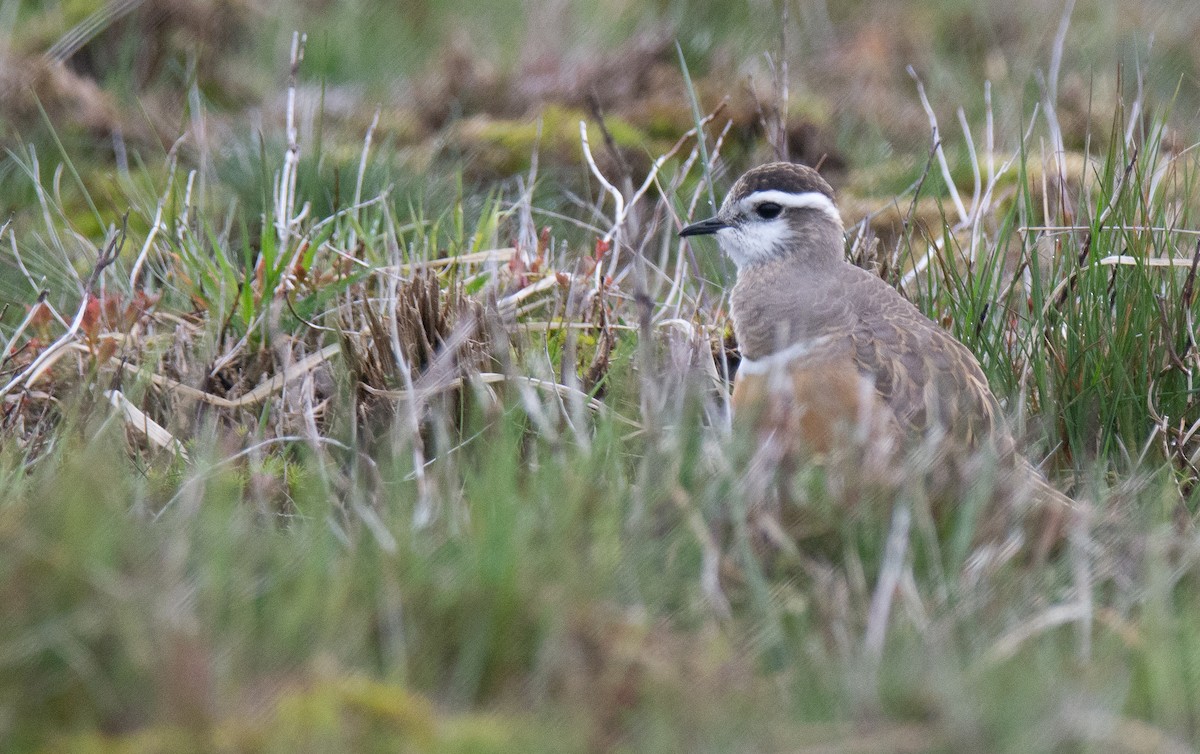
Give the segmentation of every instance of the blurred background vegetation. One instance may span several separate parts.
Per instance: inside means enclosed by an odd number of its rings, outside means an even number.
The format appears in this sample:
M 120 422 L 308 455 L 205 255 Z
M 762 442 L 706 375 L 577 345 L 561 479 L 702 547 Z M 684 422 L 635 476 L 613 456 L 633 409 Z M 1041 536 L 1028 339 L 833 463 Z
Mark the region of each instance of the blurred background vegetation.
M 573 116 L 599 109 L 628 128 L 615 131 L 641 160 L 691 126 L 691 112 L 674 44 L 682 46 L 706 112 L 727 97 L 743 150 L 762 149 L 759 108 L 772 106 L 777 65 L 789 65 L 788 127 L 795 154 L 842 170 L 866 190 L 896 192 L 919 171 L 929 147 L 928 125 L 906 68 L 918 71 L 949 128 L 959 106 L 973 124 L 984 114 L 983 82 L 990 81 L 999 143 L 1012 143 L 1046 88 L 1053 86 L 1068 148 L 1078 149 L 1107 133 L 1113 104 L 1144 90 L 1147 101 L 1186 128 L 1196 110 L 1198 8 L 1186 0 L 1080 2 L 1072 9 L 1058 81 L 1046 82 L 1064 3 L 1034 0 L 997 4 L 948 0 L 784 4 L 759 0 L 744 3 L 484 2 L 470 12 L 439 2 L 270 3 L 250 0 L 157 2 L 6 2 L 0 39 L 0 137 L 8 147 L 49 146 L 51 127 L 75 161 L 99 173 L 137 159 L 153 167 L 182 134 L 189 133 L 187 149 L 213 160 L 236 163 L 239 149 L 255 154 L 264 140 L 279 139 L 291 31 L 309 35 L 304 64 L 299 69 L 302 129 L 317 129 L 326 164 L 353 158 L 377 107 L 381 112 L 378 135 L 403 173 L 453 172 L 457 164 L 479 179 L 507 178 L 527 164 L 533 152 L 535 118 L 543 117 L 545 162 L 579 170 Z M 0 206 L 8 214 L 29 200 L 28 181 L 4 180 Z M 15 176 L 10 159 L 0 177 Z

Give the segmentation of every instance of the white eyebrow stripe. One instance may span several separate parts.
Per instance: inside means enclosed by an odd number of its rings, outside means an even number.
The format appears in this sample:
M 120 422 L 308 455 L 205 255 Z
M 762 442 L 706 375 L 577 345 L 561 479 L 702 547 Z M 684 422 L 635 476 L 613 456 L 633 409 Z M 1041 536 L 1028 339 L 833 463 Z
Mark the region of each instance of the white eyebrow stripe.
M 774 203 L 784 207 L 792 208 L 813 209 L 823 212 L 841 224 L 841 217 L 836 207 L 831 199 L 823 193 L 815 191 L 800 193 L 793 193 L 776 190 L 760 190 L 752 193 L 739 202 L 742 211 L 748 213 L 752 211 L 754 207 L 762 203 Z

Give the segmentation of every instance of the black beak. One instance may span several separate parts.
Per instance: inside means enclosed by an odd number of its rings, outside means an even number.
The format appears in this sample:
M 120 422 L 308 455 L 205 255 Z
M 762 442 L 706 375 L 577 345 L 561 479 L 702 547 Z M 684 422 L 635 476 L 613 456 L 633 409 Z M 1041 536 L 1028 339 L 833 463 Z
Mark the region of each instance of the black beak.
M 729 226 L 720 219 L 714 217 L 687 226 L 679 231 L 679 236 L 684 237 L 698 235 L 708 235 L 713 234 Z

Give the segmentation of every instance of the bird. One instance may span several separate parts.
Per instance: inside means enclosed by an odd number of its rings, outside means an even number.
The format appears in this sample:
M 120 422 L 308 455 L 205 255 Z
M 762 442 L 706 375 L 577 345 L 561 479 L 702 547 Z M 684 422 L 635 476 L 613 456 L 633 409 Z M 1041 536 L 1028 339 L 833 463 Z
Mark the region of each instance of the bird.
M 799 163 L 773 162 L 750 169 L 733 184 L 716 216 L 682 227 L 680 237 L 712 236 L 738 269 L 730 297 L 730 314 L 741 357 L 730 398 L 735 422 L 752 426 L 762 441 L 774 441 L 784 459 L 802 455 L 820 459 L 854 448 L 853 464 L 890 464 L 892 473 L 917 450 L 934 451 L 939 464 L 948 468 L 972 455 L 988 454 L 998 468 L 1016 481 L 1016 496 L 1059 521 L 1072 506 L 1072 500 L 1056 489 L 1018 451 L 1001 407 L 972 351 L 927 317 L 882 278 L 846 260 L 843 223 L 830 184 L 815 170 Z M 964 471 L 951 482 L 942 482 L 942 498 L 961 493 Z

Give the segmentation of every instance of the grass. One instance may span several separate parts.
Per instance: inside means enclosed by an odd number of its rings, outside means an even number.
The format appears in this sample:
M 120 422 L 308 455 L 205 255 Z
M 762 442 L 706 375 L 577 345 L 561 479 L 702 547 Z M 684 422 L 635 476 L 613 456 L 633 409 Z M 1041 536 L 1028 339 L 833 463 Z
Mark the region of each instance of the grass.
M 801 513 L 819 524 L 798 540 L 762 509 L 771 481 L 752 467 L 753 443 L 727 427 L 727 268 L 711 248 L 681 246 L 674 230 L 765 151 L 753 108 L 741 111 L 721 45 L 777 45 L 740 26 L 715 39 L 684 23 L 658 75 L 674 70 L 675 118 L 566 101 L 527 152 L 530 118 L 463 111 L 415 142 L 391 128 L 400 112 L 306 115 L 312 64 L 332 91 L 347 81 L 379 86 L 368 52 L 378 29 L 337 50 L 310 42 L 304 60 L 247 71 L 247 82 L 282 72 L 283 105 L 256 137 L 241 111 L 207 94 L 220 80 L 201 58 L 184 84 L 165 73 L 140 95 L 149 103 L 186 89 L 178 114 L 190 132 L 177 148 L 131 148 L 123 165 L 95 146 L 48 98 L 37 121 L 5 123 L 0 278 L 0 739 L 10 751 L 1184 751 L 1200 735 L 1197 513 L 1196 174 L 1193 87 L 1153 67 L 1179 61 L 1172 33 L 1142 82 L 1098 80 L 1082 112 L 1070 91 L 1053 98 L 1028 79 L 1000 82 L 986 99 L 965 51 L 935 24 L 912 31 L 942 38 L 924 106 L 906 75 L 904 93 L 876 93 L 878 109 L 905 102 L 887 118 L 851 97 L 831 119 L 801 120 L 847 146 L 840 181 L 850 258 L 876 269 L 975 351 L 1033 458 L 1082 505 L 1059 552 L 1042 563 L 980 543 L 971 505 L 991 492 L 981 478 L 949 523 L 935 524 L 916 469 L 886 504 L 846 512 L 833 470 L 806 468 L 793 490 Z M 984 7 L 962 10 L 982 48 L 1055 51 L 1027 15 L 1002 43 Z M 820 13 L 792 9 L 792 75 L 820 57 Z M 792 89 L 798 113 L 833 108 L 837 57 Z M 502 177 L 479 169 L 494 142 L 453 141 L 474 116 L 512 145 Z M 853 46 L 874 27 L 835 11 L 826 19 L 842 44 Z M 563 153 L 580 139 L 574 109 L 589 121 L 587 152 Z M 328 26 L 351 39 L 360 26 L 344 16 Z M 1103 35 L 1076 18 L 1071 40 Z M 617 14 L 606 32 L 619 38 L 630 17 Z M 430 3 L 432 28 L 450 12 Z M 907 11 L 922 19 L 950 3 Z M 671 5 L 657 21 L 687 18 Z M 1069 61 L 1064 82 L 1088 68 Z M 529 74 L 514 61 L 505 81 Z M 732 93 L 721 110 L 711 92 Z

